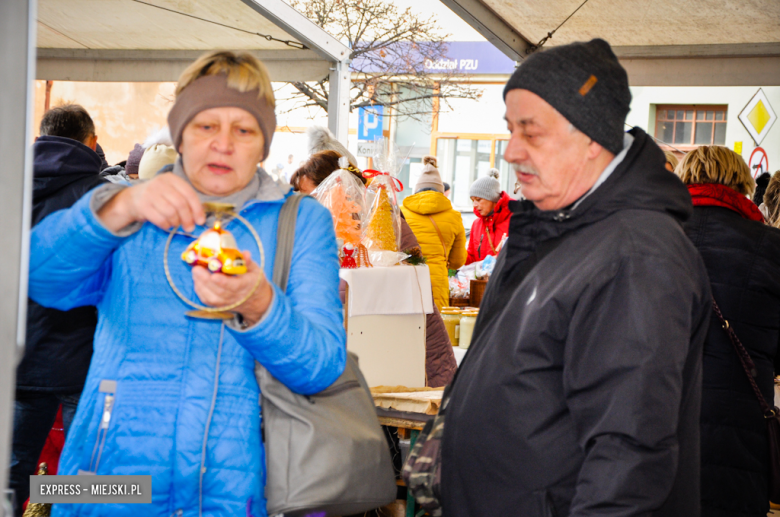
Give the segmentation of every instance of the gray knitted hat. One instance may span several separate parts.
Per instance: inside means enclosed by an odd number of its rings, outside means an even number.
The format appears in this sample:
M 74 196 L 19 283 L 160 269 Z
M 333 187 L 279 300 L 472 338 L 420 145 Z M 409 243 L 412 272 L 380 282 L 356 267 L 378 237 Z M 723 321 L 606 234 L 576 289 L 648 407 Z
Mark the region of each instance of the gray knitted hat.
M 501 187 L 498 180 L 499 172 L 497 169 L 493 168 L 488 171 L 488 176 L 477 179 L 471 186 L 469 192 L 469 197 L 478 197 L 493 202 L 497 202 L 501 196 Z
M 415 193 L 425 189 L 432 189 L 443 194 L 444 190 L 444 185 L 437 167 L 437 159 L 432 156 L 425 156 L 422 161 L 424 167 L 421 175 L 414 188 Z
M 574 126 L 613 154 L 618 154 L 623 148 L 624 123 L 630 108 L 631 97 L 627 75 L 608 43 L 601 39 L 594 39 L 588 42 L 578 42 L 553 48 L 535 53 L 528 57 L 509 79 L 504 90 L 504 100 L 509 91 L 515 89 L 525 89 L 538 95 L 559 112 Z

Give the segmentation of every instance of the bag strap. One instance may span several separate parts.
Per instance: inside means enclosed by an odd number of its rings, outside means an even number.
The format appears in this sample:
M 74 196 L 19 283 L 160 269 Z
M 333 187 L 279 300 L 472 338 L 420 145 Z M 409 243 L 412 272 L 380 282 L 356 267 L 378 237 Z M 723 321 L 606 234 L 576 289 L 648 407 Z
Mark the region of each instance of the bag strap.
M 285 293 L 286 291 L 291 266 L 296 224 L 297 220 L 298 208 L 302 199 L 307 196 L 299 193 L 294 193 L 286 199 L 280 210 L 278 220 L 276 249 L 272 281 Z
M 485 231 L 487 236 L 487 240 L 490 247 L 493 252 L 493 253 L 497 254 L 497 252 L 492 242 L 492 237 L 489 228 L 486 223 L 485 227 Z
M 766 419 L 776 417 L 776 408 L 770 407 L 766 401 L 755 380 L 757 373 L 754 362 L 732 328 L 724 317 L 717 303 L 713 297 L 712 302 L 713 310 L 720 320 L 722 328 L 725 330 L 741 362 L 744 371 L 759 402 L 763 414 Z

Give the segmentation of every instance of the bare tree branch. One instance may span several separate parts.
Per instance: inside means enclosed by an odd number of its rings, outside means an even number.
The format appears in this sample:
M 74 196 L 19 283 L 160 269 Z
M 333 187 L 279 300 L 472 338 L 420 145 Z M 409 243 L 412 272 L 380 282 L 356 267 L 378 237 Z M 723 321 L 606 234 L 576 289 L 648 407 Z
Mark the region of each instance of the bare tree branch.
M 351 69 L 362 79 L 352 82 L 350 109 L 380 105 L 394 108 L 385 116 L 407 116 L 421 120 L 433 112 L 433 99 L 445 100 L 439 107 L 449 108 L 448 99 L 479 99 L 483 92 L 471 84 L 469 76 L 456 70 L 429 72 L 425 62 L 435 62 L 447 58 L 447 37 L 433 17 L 428 18 L 415 14 L 408 8 L 400 11 L 390 0 L 288 0 L 291 5 L 350 48 Z M 316 106 L 327 111 L 329 86 L 326 78 L 316 83 L 291 83 L 300 102 L 295 107 L 309 108 Z

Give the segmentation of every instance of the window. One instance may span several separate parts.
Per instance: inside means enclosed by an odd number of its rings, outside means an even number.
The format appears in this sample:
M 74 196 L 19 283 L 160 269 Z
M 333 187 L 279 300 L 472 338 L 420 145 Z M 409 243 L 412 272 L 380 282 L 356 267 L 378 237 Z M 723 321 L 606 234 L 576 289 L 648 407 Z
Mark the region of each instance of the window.
M 725 145 L 727 106 L 665 105 L 658 105 L 656 111 L 656 123 L 655 136 L 665 144 L 678 147 L 693 147 L 701 145 Z
M 488 170 L 492 167 L 499 169 L 499 179 L 502 189 L 512 193 L 514 182 L 514 175 L 508 165 L 503 160 L 503 154 L 506 144 L 506 135 L 466 135 L 472 138 L 448 137 L 436 138 L 436 153 L 438 160 L 438 167 L 444 181 L 450 183 L 452 191 L 450 197 L 456 209 L 469 210 L 472 205 L 469 195 L 470 186 L 477 178 L 486 176 Z
M 515 189 L 516 176 L 512 168 L 510 163 L 504 160 L 504 154 L 510 140 L 496 140 L 495 161 L 495 166 L 499 171 L 499 179 L 502 189 L 511 196 Z
M 469 188 L 478 177 L 485 176 L 491 164 L 491 152 L 492 144 L 491 140 L 483 140 L 440 138 L 437 142 L 437 156 L 442 162 L 439 168 L 440 172 L 443 164 L 445 169 L 451 172 L 451 186 L 452 190 L 451 197 L 454 205 L 458 207 L 470 207 Z

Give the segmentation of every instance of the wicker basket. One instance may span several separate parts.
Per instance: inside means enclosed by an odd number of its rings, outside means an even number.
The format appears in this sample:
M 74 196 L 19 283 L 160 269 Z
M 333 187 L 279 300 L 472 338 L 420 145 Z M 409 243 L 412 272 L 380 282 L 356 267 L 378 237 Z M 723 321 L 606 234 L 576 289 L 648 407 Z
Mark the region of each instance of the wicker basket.
M 488 280 L 470 280 L 470 299 L 469 305 L 472 307 L 479 307 L 483 297 L 486 287 Z

